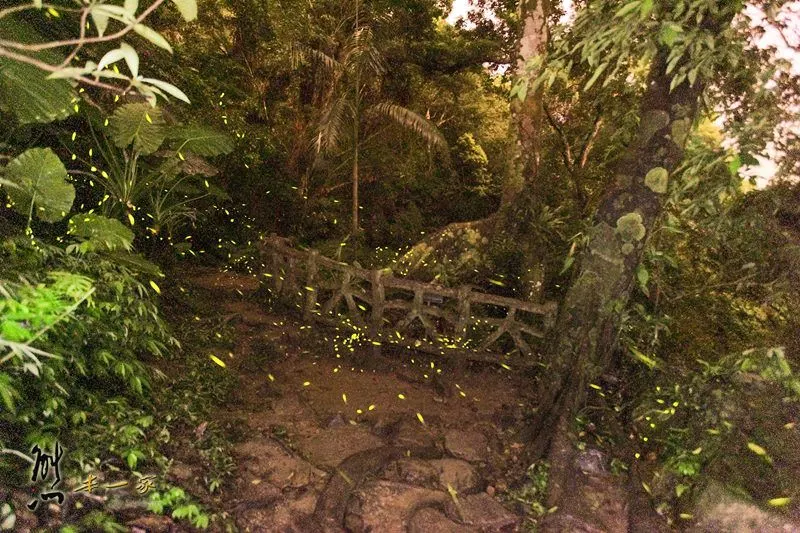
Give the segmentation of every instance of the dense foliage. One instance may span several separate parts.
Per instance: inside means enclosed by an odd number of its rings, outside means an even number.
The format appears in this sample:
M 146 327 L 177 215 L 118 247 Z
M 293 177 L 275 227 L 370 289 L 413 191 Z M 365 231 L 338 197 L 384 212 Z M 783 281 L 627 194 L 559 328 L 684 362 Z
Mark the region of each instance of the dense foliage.
M 710 478 L 722 476 L 763 504 L 796 510 L 798 464 L 794 428 L 800 397 L 800 277 L 800 192 L 797 173 L 797 59 L 797 2 L 629 1 L 546 3 L 547 51 L 520 65 L 516 58 L 530 2 L 480 0 L 467 21 L 446 22 L 451 3 L 438 0 L 341 0 L 264 2 L 253 0 L 102 1 L 83 4 L 58 0 L 0 7 L 0 239 L 0 485 L 18 481 L 33 443 L 49 447 L 58 439 L 68 450 L 72 472 L 164 469 L 181 433 L 191 433 L 232 387 L 231 377 L 198 352 L 221 339 L 224 323 L 168 323 L 164 316 L 162 290 L 180 307 L 184 260 L 215 261 L 250 272 L 259 267 L 254 246 L 261 235 L 278 232 L 329 256 L 449 285 L 473 284 L 505 296 L 569 301 L 569 289 L 579 287 L 591 258 L 603 255 L 596 247 L 598 220 L 613 210 L 612 235 L 633 272 L 627 284 L 602 307 L 617 320 L 609 366 L 580 360 L 597 371 L 575 409 L 581 435 L 611 449 L 624 469 L 641 462 L 641 480 L 659 512 L 672 522 L 688 518 L 691 500 Z M 210 494 L 221 490 L 234 467 L 223 432 L 212 424 L 193 447 L 209 468 L 204 482 Z M 680 148 L 680 158 L 637 177 L 621 171 L 632 150 L 658 133 Z M 206 528 L 210 517 L 178 488 L 163 486 L 151 498 L 150 507 Z M 532 97 L 538 101 L 536 176 L 521 176 L 518 123 Z M 695 95 L 678 118 L 646 113 L 658 76 L 667 80 L 666 99 Z M 520 496 L 542 514 L 547 466 L 538 462 Z M 631 205 L 636 178 L 651 199 L 621 217 L 614 210 Z M 775 171 L 766 184 L 752 176 L 772 160 Z M 532 271 L 538 277 L 535 297 L 522 281 Z M 766 32 L 783 38 L 780 47 L 761 43 Z M 109 518 L 99 513 L 86 519 L 99 527 Z M 546 363 L 536 382 L 548 384 Z

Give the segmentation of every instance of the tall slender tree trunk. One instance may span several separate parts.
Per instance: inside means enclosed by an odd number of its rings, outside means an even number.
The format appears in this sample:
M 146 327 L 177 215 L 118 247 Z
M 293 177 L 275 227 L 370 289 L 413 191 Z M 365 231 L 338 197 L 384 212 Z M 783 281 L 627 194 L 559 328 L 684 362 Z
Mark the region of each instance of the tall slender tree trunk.
M 354 75 L 355 80 L 354 87 L 353 126 L 353 156 L 352 179 L 352 227 L 351 231 L 354 238 L 360 234 L 359 218 L 359 200 L 358 196 L 359 188 L 359 140 L 360 135 L 359 122 L 361 117 L 360 100 L 360 68 L 357 64 Z M 356 47 L 358 46 L 360 17 L 360 0 L 356 0 L 355 7 L 355 33 Z
M 524 101 L 512 104 L 513 119 L 517 134 L 516 172 L 511 181 L 505 185 L 502 200 L 504 206 L 513 202 L 522 191 L 535 187 L 541 155 L 541 132 L 543 125 L 543 110 L 541 90 L 528 92 Z M 545 53 L 549 39 L 547 20 L 550 10 L 549 0 L 520 0 L 520 11 L 524 25 L 519 41 L 516 69 L 518 76 L 527 75 L 526 67 L 531 60 Z
M 670 92 L 671 76 L 666 73 L 667 48 L 661 48 L 652 64 L 647 89 L 641 105 L 640 122 L 635 140 L 629 146 L 615 169 L 616 183 L 600 205 L 589 235 L 589 242 L 580 259 L 577 275 L 560 308 L 550 355 L 552 363 L 541 398 L 537 414 L 530 429 L 532 438 L 528 451 L 531 459 L 536 459 L 546 453 L 553 431 L 561 417 L 570 416 L 583 401 L 587 385 L 608 367 L 618 339 L 621 314 L 627 303 L 646 241 L 661 213 L 671 174 L 683 158 L 685 141 L 697 116 L 698 100 L 704 87 L 699 81 L 692 87 L 686 81 Z M 718 28 L 731 23 L 728 18 L 715 24 Z
M 358 141 L 356 137 L 353 156 L 352 177 L 352 235 L 355 236 L 359 233 L 359 199 L 358 195 L 359 191 L 359 156 Z

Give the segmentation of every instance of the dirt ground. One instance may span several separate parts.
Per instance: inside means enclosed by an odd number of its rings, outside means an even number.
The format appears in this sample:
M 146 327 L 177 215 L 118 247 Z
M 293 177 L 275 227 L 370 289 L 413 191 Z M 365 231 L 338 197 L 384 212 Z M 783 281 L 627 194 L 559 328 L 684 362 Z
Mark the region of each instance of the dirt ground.
M 216 414 L 216 422 L 224 427 L 234 425 L 244 437 L 234 446 L 238 469 L 224 506 L 242 531 L 290 531 L 335 530 L 345 525 L 352 531 L 516 531 L 523 518 L 499 502 L 508 485 L 504 474 L 518 463 L 522 444 L 515 440 L 516 429 L 523 415 L 526 382 L 516 373 L 497 366 L 455 370 L 429 355 L 398 349 L 386 349 L 378 356 L 370 346 L 351 346 L 348 334 L 329 328 L 308 325 L 289 317 L 271 313 L 251 295 L 259 288 L 252 278 L 204 270 L 191 278 L 190 284 L 216 293 L 219 312 L 229 318 L 235 329 L 236 349 L 220 356 L 239 381 L 232 400 Z M 332 507 L 347 505 L 342 518 L 325 517 L 321 499 L 336 500 Z M 325 487 L 332 475 L 345 480 L 344 487 Z M 184 482 L 195 476 L 194 467 L 183 465 Z M 428 458 L 418 458 L 413 451 L 428 451 Z M 356 455 L 358 464 L 345 462 Z

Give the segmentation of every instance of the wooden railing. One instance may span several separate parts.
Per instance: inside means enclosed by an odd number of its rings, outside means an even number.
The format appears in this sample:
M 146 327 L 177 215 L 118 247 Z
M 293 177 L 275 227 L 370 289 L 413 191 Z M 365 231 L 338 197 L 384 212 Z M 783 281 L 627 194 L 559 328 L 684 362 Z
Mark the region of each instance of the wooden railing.
M 315 250 L 299 250 L 289 245 L 287 240 L 272 235 L 260 243 L 265 282 L 273 297 L 298 307 L 306 321 L 317 321 L 331 325 L 348 327 L 377 347 L 387 343 L 397 344 L 413 349 L 444 355 L 466 354 L 469 359 L 500 361 L 499 357 L 514 352 L 524 361 L 532 363 L 538 343 L 553 325 L 556 309 L 555 302 L 535 303 L 481 292 L 470 286 L 449 288 L 393 276 L 386 270 L 367 270 L 322 256 Z

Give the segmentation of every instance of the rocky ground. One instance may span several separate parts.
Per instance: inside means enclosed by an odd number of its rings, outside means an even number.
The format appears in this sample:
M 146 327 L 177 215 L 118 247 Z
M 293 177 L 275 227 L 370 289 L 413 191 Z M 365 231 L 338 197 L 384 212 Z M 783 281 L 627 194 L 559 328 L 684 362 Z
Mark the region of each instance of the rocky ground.
M 228 519 L 228 529 L 249 532 L 462 533 L 532 531 L 555 532 L 646 532 L 669 531 L 634 480 L 610 472 L 608 456 L 584 445 L 580 451 L 566 432 L 558 432 L 550 458 L 559 473 L 545 504 L 546 516 L 533 520 L 530 503 L 513 485 L 526 470 L 519 431 L 529 405 L 535 405 L 529 377 L 499 366 L 486 365 L 455 369 L 428 355 L 384 347 L 382 355 L 353 342 L 350 334 L 303 323 L 290 313 L 270 311 L 258 295 L 259 283 L 252 277 L 201 269 L 188 276 L 188 284 L 213 299 L 212 312 L 234 328 L 234 349 L 214 351 L 237 382 L 232 396 L 209 419 L 193 431 L 199 439 L 208 423 L 216 424 L 232 437 L 236 468 L 217 496 L 208 495 L 203 463 L 190 454 L 175 453 L 167 479 Z M 720 485 L 712 483 L 700 499 L 690 532 L 734 531 L 800 532 L 796 525 L 726 492 Z M 147 513 L 141 501 L 120 502 L 81 500 L 81 504 L 113 511 L 134 532 L 193 531 L 185 522 Z M 16 518 L 17 531 L 40 529 L 48 520 L 21 511 Z M 12 493 L 15 509 L 22 509 L 25 493 Z M 225 530 L 217 523 L 210 530 Z

